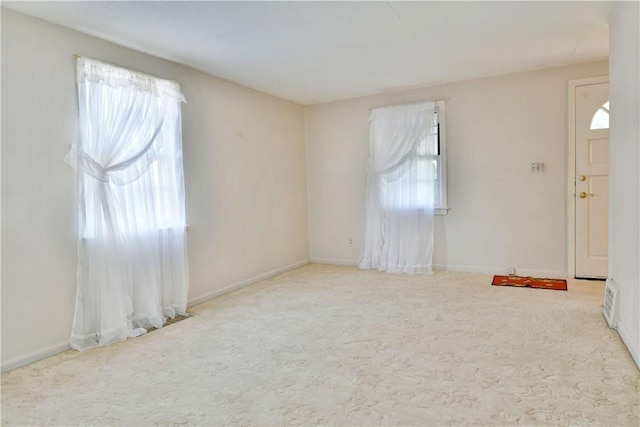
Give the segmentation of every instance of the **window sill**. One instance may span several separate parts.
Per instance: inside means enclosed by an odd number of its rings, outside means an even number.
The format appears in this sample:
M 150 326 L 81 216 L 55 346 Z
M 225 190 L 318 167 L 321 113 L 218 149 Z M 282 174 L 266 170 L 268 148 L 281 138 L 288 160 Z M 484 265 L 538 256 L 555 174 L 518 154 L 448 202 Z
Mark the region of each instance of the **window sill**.
M 123 233 L 123 237 L 130 237 L 132 236 L 137 239 L 144 238 L 148 236 L 156 236 L 162 233 L 169 233 L 184 230 L 186 231 L 190 226 L 188 223 L 184 225 L 177 225 L 146 229 L 137 230 L 137 233 L 130 235 Z M 98 240 L 95 235 L 86 235 L 81 237 L 81 241 L 91 241 Z M 99 239 L 104 241 L 104 235 Z
M 385 212 L 394 213 L 396 214 L 421 212 L 424 213 L 426 209 L 418 207 L 407 207 L 403 208 L 390 208 L 384 209 Z M 434 208 L 433 213 L 435 215 L 446 215 L 451 208 Z

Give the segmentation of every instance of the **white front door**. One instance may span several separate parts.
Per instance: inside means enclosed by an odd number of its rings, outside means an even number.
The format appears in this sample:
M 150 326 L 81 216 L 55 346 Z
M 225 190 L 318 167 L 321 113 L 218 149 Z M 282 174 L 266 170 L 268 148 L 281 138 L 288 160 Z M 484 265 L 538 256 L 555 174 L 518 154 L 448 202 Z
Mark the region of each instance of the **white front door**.
M 576 87 L 575 98 L 575 136 L 576 170 L 575 183 L 575 276 L 587 278 L 606 278 L 608 269 L 608 228 L 609 162 L 609 83 L 601 83 Z

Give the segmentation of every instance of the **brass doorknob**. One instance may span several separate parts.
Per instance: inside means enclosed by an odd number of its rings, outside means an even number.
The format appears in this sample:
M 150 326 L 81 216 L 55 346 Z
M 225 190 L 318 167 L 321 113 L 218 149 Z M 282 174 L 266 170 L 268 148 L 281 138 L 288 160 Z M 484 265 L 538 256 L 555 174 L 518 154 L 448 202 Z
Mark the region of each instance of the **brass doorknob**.
M 581 175 L 579 179 L 581 180 L 579 181 L 584 181 L 588 178 L 584 175 Z
M 589 193 L 587 193 L 583 191 L 584 192 L 580 192 L 579 197 L 582 198 L 587 198 L 585 197 L 593 196 L 593 194 Z

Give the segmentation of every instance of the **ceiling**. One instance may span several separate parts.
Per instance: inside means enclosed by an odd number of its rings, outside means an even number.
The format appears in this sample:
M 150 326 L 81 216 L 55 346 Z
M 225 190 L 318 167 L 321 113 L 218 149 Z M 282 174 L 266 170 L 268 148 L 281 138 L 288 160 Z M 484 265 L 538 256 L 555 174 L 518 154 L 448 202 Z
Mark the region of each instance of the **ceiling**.
M 137 50 L 172 61 L 305 105 L 489 76 L 608 58 L 608 22 L 617 5 L 615 1 L 460 2 L 348 1 L 329 2 L 273 1 L 87 1 L 2 2 L 2 6 Z M 92 52 L 78 52 L 90 57 Z

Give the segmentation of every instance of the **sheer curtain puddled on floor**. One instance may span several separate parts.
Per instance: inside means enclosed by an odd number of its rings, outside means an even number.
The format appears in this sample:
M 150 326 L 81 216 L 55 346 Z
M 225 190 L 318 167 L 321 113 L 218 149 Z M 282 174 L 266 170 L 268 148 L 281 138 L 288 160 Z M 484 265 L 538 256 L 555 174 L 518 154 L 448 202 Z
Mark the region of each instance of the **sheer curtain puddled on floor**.
M 437 150 L 436 131 L 437 122 L 434 101 L 421 103 L 382 107 L 373 109 L 370 118 L 370 155 L 368 166 L 364 244 L 358 264 L 361 269 L 374 269 L 394 273 L 411 273 L 432 274 L 434 196 L 435 156 Z
M 72 348 L 81 350 L 109 344 L 143 332 L 140 328 L 162 327 L 167 318 L 186 314 L 188 279 L 186 252 L 184 187 L 182 157 L 181 116 L 180 105 L 184 98 L 177 83 L 81 57 L 77 62 L 77 76 L 79 107 L 79 138 L 66 159 L 77 171 L 79 212 L 78 268 L 76 305 L 70 343 Z

